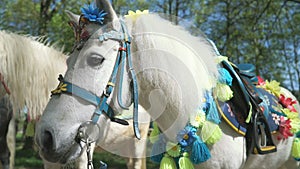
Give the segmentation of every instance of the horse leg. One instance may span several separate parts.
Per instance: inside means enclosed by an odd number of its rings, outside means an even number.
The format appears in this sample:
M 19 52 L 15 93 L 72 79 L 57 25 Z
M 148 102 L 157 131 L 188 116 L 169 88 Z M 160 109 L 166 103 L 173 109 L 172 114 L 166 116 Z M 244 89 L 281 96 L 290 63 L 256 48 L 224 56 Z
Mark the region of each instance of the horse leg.
M 14 158 L 15 138 L 15 130 L 13 126 L 14 126 L 14 121 L 12 109 L 11 105 L 9 101 L 8 97 L 2 97 L 0 101 L 0 151 L 0 160 L 4 169 L 13 169 L 14 163 Z
M 127 168 L 130 169 L 146 169 L 146 158 L 128 158 L 127 161 Z
M 140 126 L 141 136 L 141 140 L 138 140 L 136 139 L 133 144 L 134 149 L 135 157 L 139 157 L 137 158 L 131 158 L 133 157 L 128 158 L 127 164 L 127 168 L 130 169 L 146 169 L 146 155 L 147 143 L 147 139 L 149 127 L 149 123 L 145 123 L 147 124 L 141 124 Z
M 0 146 L 1 148 L 0 161 L 2 165 L 2 168 L 5 169 L 9 169 L 10 159 L 9 161 L 10 155 L 10 153 L 8 148 L 6 144 L 7 143 L 2 144 L 5 146 Z M 4 143 L 3 142 L 3 139 L 0 139 L 0 144 Z M 4 141 L 6 141 L 5 139 Z
M 0 152 L 1 150 L 0 155 L 0 161 L 2 165 L 2 169 L 9 169 L 10 161 L 10 153 L 8 147 L 6 143 L 6 138 L 0 138 L 0 145 L 1 143 L 0 149 L 1 147 Z
M 13 116 L 12 119 L 10 121 L 8 129 L 7 138 L 7 143 L 10 154 L 10 158 L 8 159 L 10 159 L 9 166 L 10 169 L 14 169 L 15 159 L 15 152 L 16 138 L 16 134 L 15 119 Z
M 9 169 L 9 161 L 10 153 L 8 147 L 6 143 L 6 137 L 0 137 L 0 161 L 2 165 L 3 169 Z
M 8 156 L 4 158 L 0 158 L 0 160 L 2 164 L 3 169 L 9 169 L 9 163 L 10 165 L 9 160 L 9 154 Z

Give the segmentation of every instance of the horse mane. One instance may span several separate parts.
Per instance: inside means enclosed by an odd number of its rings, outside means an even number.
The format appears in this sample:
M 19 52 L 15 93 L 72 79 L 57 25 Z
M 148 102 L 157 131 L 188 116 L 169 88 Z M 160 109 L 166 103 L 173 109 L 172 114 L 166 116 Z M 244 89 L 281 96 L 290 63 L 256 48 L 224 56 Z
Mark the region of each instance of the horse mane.
M 164 87 L 164 92 L 169 93 L 168 98 L 170 100 L 174 98 L 184 98 L 178 101 L 183 101 L 184 108 L 182 114 L 188 113 L 190 117 L 186 116 L 181 118 L 192 118 L 197 114 L 196 110 L 201 104 L 201 99 L 203 99 L 205 91 L 211 91 L 216 84 L 216 81 L 218 74 L 217 64 L 216 59 L 217 55 L 215 50 L 211 43 L 203 36 L 196 37 L 182 27 L 177 25 L 175 25 L 156 14 L 147 14 L 139 16 L 136 20 L 126 19 L 127 26 L 128 26 L 133 38 L 133 51 L 139 53 L 139 58 L 154 58 L 148 61 L 154 63 L 144 63 L 153 66 L 158 66 L 159 69 L 164 69 L 168 74 L 177 76 L 178 77 L 171 82 L 165 77 L 161 77 L 160 79 L 150 79 L 150 81 L 160 81 L 159 85 Z M 179 66 L 184 65 L 190 75 L 185 76 L 182 72 L 181 68 L 177 68 L 168 63 L 176 64 Z M 189 119 L 182 119 L 182 124 L 178 124 L 178 129 L 182 129 L 186 124 Z M 180 83 L 179 90 L 182 89 L 185 91 L 180 93 L 178 90 L 167 86 L 175 86 Z M 156 77 L 150 74 L 149 78 Z M 170 121 L 170 116 L 165 119 Z M 192 86 L 196 88 L 188 88 Z M 176 119 L 175 115 L 174 113 L 174 119 Z
M 151 49 L 158 50 L 163 50 L 178 58 L 183 61 L 187 66 L 191 67 L 191 70 L 197 70 L 201 69 L 201 71 L 195 72 L 202 80 L 200 88 L 204 90 L 210 90 L 215 84 L 215 80 L 218 75 L 218 71 L 216 62 L 216 58 L 217 54 L 214 48 L 207 38 L 203 36 L 204 34 L 198 36 L 194 36 L 183 27 L 176 25 L 169 21 L 163 18 L 157 14 L 149 14 L 145 15 L 141 15 L 136 21 L 135 24 L 129 21 L 129 27 L 132 27 L 130 31 L 133 32 L 133 38 L 137 45 L 138 51 L 142 51 Z M 199 67 L 195 68 L 195 63 L 190 63 L 189 61 L 185 62 L 184 61 L 188 57 L 192 57 L 195 56 L 192 60 L 194 61 L 201 62 L 201 66 L 197 65 Z
M 31 119 L 36 119 L 41 115 L 50 97 L 50 91 L 54 89 L 57 85 L 57 76 L 66 72 L 66 55 L 62 54 L 62 49 L 57 50 L 49 44 L 44 44 L 42 38 L 38 37 L 24 36 L 4 31 L 0 31 L 0 71 L 3 75 L 11 92 L 10 99 L 13 105 L 14 112 L 16 112 L 23 109 L 25 105 L 28 107 L 29 113 Z

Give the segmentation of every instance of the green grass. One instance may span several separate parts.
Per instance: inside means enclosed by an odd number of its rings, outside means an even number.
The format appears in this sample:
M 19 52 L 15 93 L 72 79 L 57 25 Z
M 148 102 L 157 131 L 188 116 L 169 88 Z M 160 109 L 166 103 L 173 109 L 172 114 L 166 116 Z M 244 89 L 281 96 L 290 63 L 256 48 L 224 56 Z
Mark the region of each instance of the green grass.
M 32 149 L 22 149 L 23 145 L 23 143 L 21 138 L 18 134 L 17 136 L 16 145 L 15 166 L 17 169 L 20 168 L 31 168 L 29 169 L 38 168 L 43 168 L 43 163 L 38 154 L 38 152 Z
M 16 147 L 16 148 L 15 169 L 39 169 L 43 168 L 43 163 L 41 159 L 38 154 L 38 152 L 33 149 L 22 149 L 24 143 L 23 142 L 21 138 L 21 134 L 17 134 Z M 110 153 L 104 152 L 100 152 L 102 153 L 94 153 L 93 164 L 95 169 L 98 169 L 100 166 L 100 160 L 108 164 L 108 168 L 111 169 L 125 169 L 126 167 L 126 163 L 125 159 L 119 156 Z M 155 169 L 159 168 L 157 164 L 152 163 L 148 157 L 147 162 L 147 168 L 150 169 Z

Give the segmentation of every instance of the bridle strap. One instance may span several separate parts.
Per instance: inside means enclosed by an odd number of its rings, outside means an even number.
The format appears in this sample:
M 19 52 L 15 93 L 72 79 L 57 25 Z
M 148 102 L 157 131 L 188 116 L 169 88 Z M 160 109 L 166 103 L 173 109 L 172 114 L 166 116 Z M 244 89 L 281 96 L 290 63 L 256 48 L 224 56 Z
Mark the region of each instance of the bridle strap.
M 3 75 L 0 73 L 0 80 L 7 94 L 10 95 L 11 93 L 6 83 L 5 82 Z
M 120 76 L 118 90 L 117 99 L 118 103 L 121 108 L 125 110 L 129 110 L 129 108 L 123 104 L 122 97 L 123 82 L 124 72 L 127 60 L 126 58 L 127 52 L 126 44 L 122 43 L 122 47 L 119 48 L 120 54 L 122 55 L 121 60 L 120 67 L 121 65 Z
M 96 108 L 90 120 L 96 125 L 101 114 L 104 113 L 113 121 L 124 125 L 128 125 L 128 122 L 124 120 L 115 118 L 114 116 L 115 114 L 113 110 L 107 103 L 108 99 L 110 96 L 115 86 L 118 72 L 120 65 L 121 69 L 118 90 L 118 103 L 122 109 L 128 109 L 122 102 L 121 95 L 122 97 L 122 89 L 124 70 L 127 62 L 130 77 L 132 78 L 132 91 L 133 99 L 132 97 L 133 105 L 133 125 L 134 131 L 136 138 L 140 139 L 141 137 L 139 130 L 138 123 L 138 87 L 136 75 L 132 65 L 132 62 L 130 46 L 131 40 L 124 22 L 121 20 L 122 29 L 123 33 L 115 31 L 111 31 L 103 34 L 99 36 L 99 41 L 103 42 L 103 41 L 108 39 L 115 40 L 119 41 L 121 45 L 117 57 L 110 79 L 101 97 L 99 97 L 92 93 L 84 89 L 69 82 L 64 81 L 61 74 L 59 78 L 60 83 L 57 88 L 51 92 L 53 96 L 54 95 L 64 93 L 71 94 L 81 98 L 82 99 L 87 101 L 96 106 Z
M 129 72 L 131 76 L 132 80 L 132 84 L 133 90 L 132 89 L 133 95 L 133 125 L 134 131 L 136 138 L 140 139 L 141 138 L 139 130 L 138 121 L 138 84 L 136 74 L 133 67 L 131 55 L 131 48 L 130 44 L 131 42 L 131 38 L 127 30 L 125 23 L 122 20 L 121 22 L 122 28 L 125 35 L 125 43 L 127 50 L 127 57 Z
M 82 88 L 69 82 L 65 81 L 64 80 L 62 75 L 59 75 L 59 78 L 58 78 L 60 82 L 58 86 L 55 90 L 51 91 L 52 95 L 57 95 L 63 93 L 73 95 L 78 97 L 96 106 L 97 106 L 93 116 L 92 117 L 92 121 L 93 123 L 97 123 L 99 117 L 102 113 L 102 111 L 113 121 L 126 125 L 129 123 L 123 120 L 114 118 L 114 114 L 115 114 L 112 108 L 107 104 L 105 104 L 107 100 L 108 99 L 101 98 L 90 92 L 85 89 Z M 100 108 L 101 106 L 101 110 Z

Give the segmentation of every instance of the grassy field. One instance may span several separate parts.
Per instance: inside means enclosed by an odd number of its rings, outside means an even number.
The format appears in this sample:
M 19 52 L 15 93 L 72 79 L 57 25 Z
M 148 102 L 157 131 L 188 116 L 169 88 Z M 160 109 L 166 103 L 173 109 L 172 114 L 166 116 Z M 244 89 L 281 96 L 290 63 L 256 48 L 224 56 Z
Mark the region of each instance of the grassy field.
M 41 169 L 43 168 L 43 164 L 37 152 L 32 149 L 23 149 L 23 142 L 20 135 L 18 133 L 17 137 L 16 152 L 15 169 Z M 126 162 L 123 158 L 113 154 L 104 152 L 102 153 L 94 153 L 93 164 L 95 169 L 98 169 L 100 164 L 99 160 L 106 162 L 108 165 L 108 169 L 125 169 L 126 167 Z M 155 164 L 150 161 L 150 159 L 147 159 L 147 168 L 150 169 L 155 169 L 160 168 Z

